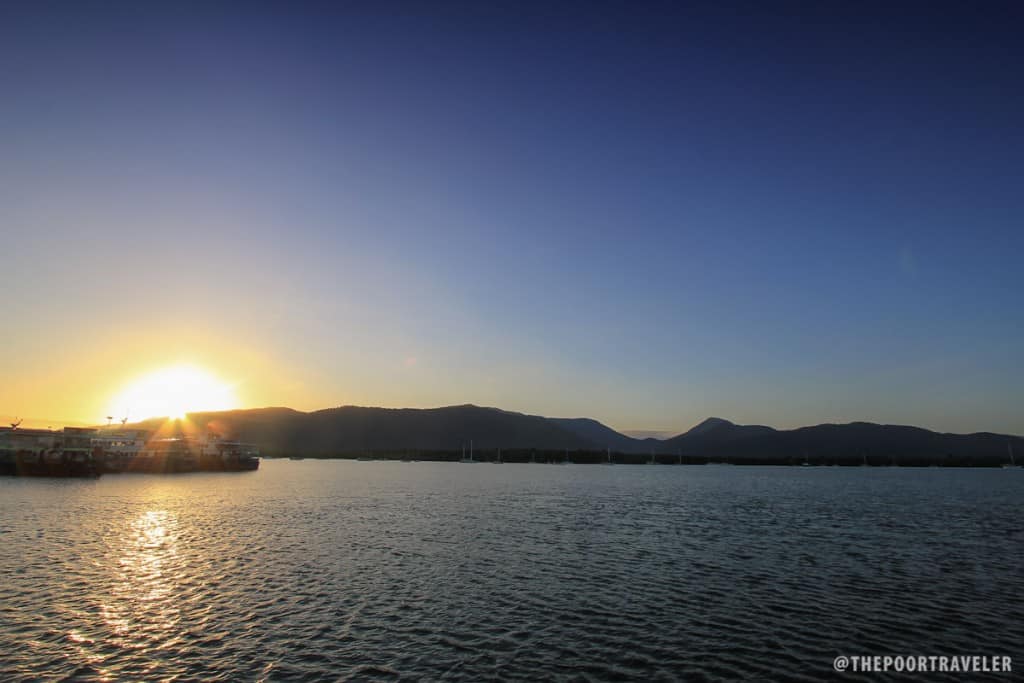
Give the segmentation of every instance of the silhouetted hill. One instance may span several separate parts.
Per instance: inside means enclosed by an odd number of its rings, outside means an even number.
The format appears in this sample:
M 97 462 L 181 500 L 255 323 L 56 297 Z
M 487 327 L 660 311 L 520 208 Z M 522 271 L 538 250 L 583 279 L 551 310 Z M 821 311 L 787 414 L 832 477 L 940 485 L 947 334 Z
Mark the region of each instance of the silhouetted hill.
M 609 448 L 613 451 L 627 453 L 644 453 L 649 452 L 651 448 L 658 448 L 662 442 L 654 438 L 636 439 L 625 435 L 612 429 L 596 420 L 588 418 L 547 418 L 552 422 L 582 437 L 595 447 L 602 449 Z
M 679 454 L 692 461 L 710 460 L 746 464 L 762 463 L 793 464 L 996 464 L 1008 461 L 1009 444 L 1019 460 L 1024 460 L 1024 438 L 988 433 L 965 434 L 938 433 L 915 427 L 866 423 L 828 424 L 781 431 L 765 426 L 736 424 L 721 418 L 709 418 L 681 435 L 665 440 L 631 438 L 589 418 L 550 418 L 470 405 L 429 409 L 394 409 L 348 406 L 305 413 L 286 408 L 270 408 L 189 414 L 194 426 L 257 444 L 265 455 L 290 455 L 327 456 L 382 452 L 443 451 L 457 453 L 472 440 L 477 453 L 498 448 L 525 451 L 528 460 L 530 451 L 591 451 L 582 461 L 602 461 L 604 450 L 633 455 L 629 462 L 653 452 L 678 459 Z M 164 421 L 149 420 L 136 426 L 154 429 Z
M 696 436 L 724 428 L 735 426 L 734 423 L 724 419 L 715 417 L 710 417 L 693 427 L 684 434 L 687 436 Z
M 664 442 L 688 455 L 740 463 L 757 462 L 828 464 L 982 464 L 1009 461 L 1008 444 L 1019 454 L 1024 448 L 1024 439 L 1014 436 L 981 433 L 961 435 L 935 432 L 915 427 L 856 422 L 845 424 L 826 424 L 790 430 L 775 430 L 768 427 L 735 425 L 727 421 L 713 418 L 686 433 Z
M 777 433 L 773 428 L 759 425 L 737 425 L 727 420 L 715 417 L 710 417 L 681 435 L 665 440 L 664 443 L 671 448 L 688 444 L 703 443 L 733 442 L 740 439 Z
M 433 450 L 459 451 L 464 444 L 468 450 L 471 439 L 476 450 L 500 448 L 589 449 L 595 448 L 590 441 L 546 418 L 469 405 L 429 409 L 396 409 L 348 406 L 306 413 L 276 409 L 265 411 L 237 411 L 191 414 L 190 419 L 199 425 L 207 425 L 221 433 L 256 443 L 269 455 L 283 454 L 327 455 L 368 451 Z

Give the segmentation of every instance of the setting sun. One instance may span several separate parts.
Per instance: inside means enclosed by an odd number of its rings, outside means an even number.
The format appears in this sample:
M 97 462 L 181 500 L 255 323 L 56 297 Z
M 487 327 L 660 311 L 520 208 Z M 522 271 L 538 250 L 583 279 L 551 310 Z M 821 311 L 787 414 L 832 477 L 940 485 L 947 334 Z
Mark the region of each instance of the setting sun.
M 183 418 L 187 412 L 229 410 L 238 406 L 233 386 L 219 379 L 204 369 L 189 365 L 177 365 L 159 370 L 139 378 L 126 386 L 110 404 L 110 415 L 130 416 L 132 420 L 158 417 Z

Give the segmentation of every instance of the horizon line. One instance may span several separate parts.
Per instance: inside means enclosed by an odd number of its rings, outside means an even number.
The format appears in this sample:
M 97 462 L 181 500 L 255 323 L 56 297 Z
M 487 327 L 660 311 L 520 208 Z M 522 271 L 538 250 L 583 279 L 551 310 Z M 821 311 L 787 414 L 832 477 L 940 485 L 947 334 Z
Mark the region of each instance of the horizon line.
M 747 427 L 765 427 L 778 432 L 793 431 L 806 428 L 831 425 L 840 426 L 862 424 L 889 427 L 901 427 L 917 429 L 939 434 L 968 435 L 988 434 L 1024 438 L 1021 434 L 996 432 L 987 430 L 963 432 L 943 431 L 911 424 L 857 420 L 838 422 L 829 421 L 786 428 L 781 428 L 761 423 L 741 423 L 714 415 L 706 417 L 681 431 L 667 430 L 621 429 L 613 427 L 595 418 L 586 416 L 566 417 L 551 416 L 471 403 L 454 404 L 423 407 L 344 404 L 309 410 L 302 410 L 281 405 L 275 405 L 241 408 L 186 411 L 184 419 L 192 415 L 258 411 L 263 410 L 286 410 L 304 415 L 348 408 L 398 411 L 402 410 L 423 411 L 457 408 L 475 408 L 554 420 L 591 420 L 625 437 L 638 441 L 649 439 L 664 441 L 684 435 L 690 430 L 710 420 L 722 420 L 736 426 Z M 22 419 L 31 425 L 50 423 L 49 429 L 54 429 L 53 425 L 58 423 L 64 426 L 105 428 L 116 424 L 103 424 L 82 420 L 46 419 L 0 414 L 0 429 L 8 426 L 10 420 Z M 158 415 L 146 417 L 127 423 L 133 425 L 156 420 L 170 421 L 176 418 Z M 660 432 L 672 435 L 660 438 L 651 436 L 638 437 L 626 433 L 631 432 Z M 34 425 L 25 428 L 39 428 Z

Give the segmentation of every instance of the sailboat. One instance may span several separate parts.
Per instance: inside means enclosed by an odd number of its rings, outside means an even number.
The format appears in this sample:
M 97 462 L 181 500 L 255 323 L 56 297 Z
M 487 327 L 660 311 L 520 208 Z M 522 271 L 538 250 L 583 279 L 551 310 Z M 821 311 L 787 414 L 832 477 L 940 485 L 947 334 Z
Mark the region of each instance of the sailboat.
M 465 450 L 465 446 L 463 443 L 463 454 L 460 462 L 465 463 L 471 463 L 475 462 L 473 458 L 473 442 L 474 441 L 470 440 L 470 446 L 469 453 L 467 458 Z
M 1008 464 L 1004 464 L 1001 466 L 1005 469 L 1021 469 L 1021 465 L 1016 464 L 1014 456 L 1011 442 L 1007 440 L 1007 445 L 1010 461 Z

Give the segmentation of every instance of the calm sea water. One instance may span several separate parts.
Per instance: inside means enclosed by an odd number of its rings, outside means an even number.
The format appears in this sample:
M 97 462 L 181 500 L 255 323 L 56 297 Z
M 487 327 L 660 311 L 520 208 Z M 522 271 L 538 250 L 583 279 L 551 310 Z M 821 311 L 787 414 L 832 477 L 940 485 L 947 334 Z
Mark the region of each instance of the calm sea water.
M 106 476 L 94 482 L 0 478 L 0 679 L 5 680 L 490 680 L 695 680 L 831 678 L 833 657 L 842 654 L 1007 654 L 1024 671 L 1024 470 L 515 465 L 317 461 L 266 461 L 257 473 Z

